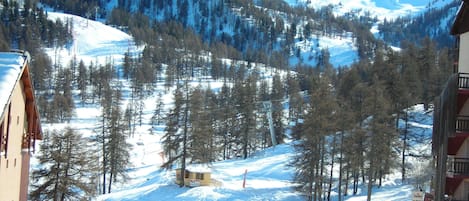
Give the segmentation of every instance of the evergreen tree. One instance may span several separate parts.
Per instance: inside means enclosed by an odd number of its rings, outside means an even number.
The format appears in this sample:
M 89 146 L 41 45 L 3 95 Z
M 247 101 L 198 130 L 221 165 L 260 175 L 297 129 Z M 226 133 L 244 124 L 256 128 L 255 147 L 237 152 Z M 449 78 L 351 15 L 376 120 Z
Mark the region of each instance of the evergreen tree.
M 84 103 L 86 101 L 87 97 L 87 93 L 88 79 L 89 81 L 87 69 L 82 60 L 79 62 L 78 69 L 78 76 L 77 78 L 78 88 L 80 91 L 80 95 L 81 101 Z
M 284 129 L 285 127 L 283 122 L 284 122 L 283 102 L 285 94 L 285 89 L 281 79 L 280 75 L 276 74 L 273 78 L 272 83 L 272 91 L 271 95 L 272 105 L 272 116 L 276 141 L 278 143 L 283 143 L 285 136 Z
M 235 141 L 235 137 L 236 111 L 234 105 L 234 98 L 232 95 L 233 91 L 229 88 L 227 83 L 225 82 L 222 87 L 217 99 L 218 101 L 218 107 L 216 111 L 216 124 L 215 128 L 217 129 L 217 138 L 221 138 L 222 150 L 223 148 L 222 155 L 223 161 L 235 155 L 231 154 L 233 145 Z
M 331 88 L 331 83 L 328 77 L 317 77 L 317 84 L 316 88 L 312 89 L 310 103 L 303 127 L 300 133 L 301 138 L 301 142 L 295 145 L 295 149 L 298 154 L 294 159 L 292 164 L 295 168 L 295 181 L 300 184 L 298 190 L 305 193 L 309 201 L 310 200 L 322 200 L 323 190 L 322 186 L 324 181 L 325 161 L 327 152 L 325 144 L 326 144 L 326 136 L 334 134 L 335 130 L 335 118 L 334 113 L 337 108 L 334 94 Z
M 367 152 L 366 156 L 368 163 L 367 178 L 368 176 L 367 200 L 371 200 L 372 186 L 378 176 L 379 182 L 379 187 L 381 184 L 381 180 L 383 175 L 388 173 L 391 168 L 391 162 L 394 158 L 393 145 L 396 139 L 396 133 L 394 127 L 393 119 L 391 113 L 391 107 L 387 97 L 383 94 L 384 88 L 381 82 L 376 75 L 373 78 L 373 82 L 369 89 L 370 91 L 369 95 L 364 101 L 367 106 L 366 109 L 371 118 L 367 124 L 366 128 L 368 136 L 367 145 Z
M 162 139 L 163 148 L 165 152 L 167 160 L 162 166 L 169 169 L 173 167 L 172 166 L 181 156 L 180 152 L 182 140 L 180 133 L 180 129 L 182 124 L 181 122 L 183 117 L 183 110 L 184 104 L 183 93 L 181 88 L 179 85 L 174 92 L 174 105 L 167 115 L 166 125 L 165 129 L 165 133 Z
M 190 117 L 189 119 L 191 123 L 190 148 L 189 146 L 190 157 L 192 162 L 199 163 L 209 163 L 214 161 L 215 152 L 213 120 L 212 112 L 214 108 L 211 102 L 213 102 L 213 96 L 210 91 L 210 89 L 206 90 L 203 90 L 199 87 L 192 91 L 190 99 Z
M 302 118 L 303 108 L 304 102 L 303 98 L 301 94 L 299 82 L 296 76 L 294 76 L 290 74 L 288 74 L 287 79 L 287 92 L 289 100 L 289 105 L 288 110 L 289 108 L 288 116 L 289 122 L 295 122 L 295 125 L 298 124 L 298 120 Z
M 151 120 L 152 128 L 155 129 L 155 126 L 160 125 L 163 123 L 164 123 L 164 117 L 163 110 L 164 104 L 162 98 L 162 93 L 158 93 L 158 95 L 156 99 L 154 112 L 153 113 L 153 117 L 152 115 Z
M 249 156 L 251 150 L 256 148 L 256 144 L 251 144 L 252 140 L 255 136 L 256 124 L 256 105 L 257 77 L 253 75 L 249 75 L 246 81 L 242 82 L 237 82 L 234 87 L 239 90 L 234 91 L 234 96 L 236 99 L 236 109 L 241 118 L 239 120 L 239 133 L 237 133 L 238 144 L 241 148 L 242 157 L 245 159 Z
M 121 94 L 120 90 L 112 90 L 109 84 L 104 85 L 102 100 L 101 98 L 102 111 L 100 127 L 97 131 L 96 141 L 101 144 L 102 160 L 101 166 L 102 174 L 102 194 L 110 193 L 112 189 L 112 183 L 120 179 L 125 181 L 127 178 L 127 169 L 130 157 L 129 155 L 129 151 L 131 147 L 126 141 L 127 126 L 125 122 L 120 108 Z
M 30 199 L 35 200 L 86 200 L 95 196 L 96 190 L 97 162 L 97 157 L 94 151 L 88 149 L 89 145 L 88 141 L 82 138 L 80 134 L 70 128 L 60 131 L 54 131 L 47 133 L 41 145 L 41 151 L 38 157 L 39 162 L 41 165 L 39 169 L 33 170 L 31 175 L 32 181 L 32 189 L 30 193 Z
M 108 193 L 111 193 L 112 183 L 120 179 L 127 180 L 127 170 L 130 158 L 129 152 L 131 147 L 131 145 L 126 142 L 126 132 L 128 128 L 123 120 L 123 116 L 121 112 L 120 105 L 120 91 L 117 90 L 112 92 L 114 93 L 114 100 L 111 107 L 111 112 L 110 116 L 107 120 L 108 132 L 108 139 L 107 144 L 105 149 L 107 154 L 109 165 L 108 163 L 109 180 Z

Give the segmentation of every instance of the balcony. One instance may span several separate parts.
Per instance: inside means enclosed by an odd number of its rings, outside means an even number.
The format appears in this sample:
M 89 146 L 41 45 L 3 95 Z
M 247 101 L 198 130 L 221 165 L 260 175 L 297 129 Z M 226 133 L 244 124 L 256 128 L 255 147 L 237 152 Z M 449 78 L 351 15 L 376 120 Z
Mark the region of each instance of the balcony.
M 461 90 L 469 90 L 469 73 L 458 73 L 458 88 Z
M 458 115 L 456 119 L 456 132 L 460 134 L 465 133 L 469 134 L 469 116 L 463 115 Z
M 447 176 L 451 178 L 459 176 L 463 176 L 464 177 L 469 176 L 469 158 L 451 157 L 449 157 L 448 160 L 447 169 L 448 167 Z

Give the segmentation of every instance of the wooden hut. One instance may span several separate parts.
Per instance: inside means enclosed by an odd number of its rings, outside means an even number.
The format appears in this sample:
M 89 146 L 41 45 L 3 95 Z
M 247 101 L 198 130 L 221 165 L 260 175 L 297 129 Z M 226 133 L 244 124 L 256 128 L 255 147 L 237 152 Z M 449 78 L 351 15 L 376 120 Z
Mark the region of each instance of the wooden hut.
M 209 167 L 202 165 L 191 165 L 186 167 L 184 177 L 184 186 L 192 187 L 203 186 L 210 186 L 211 184 L 211 171 Z M 181 175 L 181 168 L 175 169 L 176 173 L 176 183 L 180 185 L 182 184 Z

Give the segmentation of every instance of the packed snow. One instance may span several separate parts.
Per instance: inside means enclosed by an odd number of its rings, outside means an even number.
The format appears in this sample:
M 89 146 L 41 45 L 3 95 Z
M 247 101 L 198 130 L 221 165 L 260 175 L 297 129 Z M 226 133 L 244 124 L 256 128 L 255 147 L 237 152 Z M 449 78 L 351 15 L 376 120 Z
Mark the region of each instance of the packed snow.
M 145 104 L 144 114 L 144 125 L 137 126 L 136 135 L 128 140 L 133 146 L 131 153 L 131 166 L 128 171 L 131 180 L 116 184 L 112 193 L 99 196 L 95 200 L 256 200 L 303 200 L 302 195 L 294 191 L 295 183 L 292 182 L 294 173 L 293 167 L 288 166 L 289 162 L 295 154 L 293 147 L 294 141 L 276 146 L 257 153 L 246 159 L 234 159 L 216 162 L 211 165 L 212 178 L 219 182 L 218 186 L 187 188 L 182 188 L 175 184 L 175 171 L 161 169 L 160 166 L 164 160 L 160 139 L 164 131 L 164 126 L 157 127 L 155 132 L 148 132 L 152 128 L 149 124 L 157 93 L 144 100 Z M 123 54 L 129 49 L 137 54 L 143 47 L 136 47 L 131 36 L 117 29 L 98 22 L 71 15 L 49 12 L 49 19 L 73 19 L 74 40 L 72 46 L 66 49 L 52 49 L 48 51 L 50 56 L 60 58 L 61 65 L 66 65 L 69 60 L 74 57 L 87 63 L 92 62 L 102 64 L 111 60 L 118 67 L 122 62 Z M 396 173 L 386 178 L 383 187 L 373 189 L 372 200 L 388 200 L 399 201 L 410 200 L 412 191 L 416 190 L 414 181 L 410 180 L 406 183 L 400 183 L 400 174 Z M 77 104 L 76 115 L 69 124 L 60 124 L 44 125 L 44 130 L 53 129 L 60 129 L 66 126 L 70 126 L 86 136 L 92 135 L 100 109 L 97 105 Z M 423 110 L 423 107 L 417 106 L 410 109 L 411 115 L 415 116 L 415 122 L 411 119 L 411 127 L 431 137 L 431 122 L 432 114 Z M 362 184 L 357 195 L 344 196 L 344 200 L 353 201 L 366 200 L 366 186 Z M 156 88 L 161 90 L 166 107 L 170 107 L 172 97 L 171 92 L 166 93 L 160 84 Z M 337 43 L 343 43 L 332 39 L 323 39 L 321 43 L 325 48 L 334 49 Z M 428 152 L 431 146 L 427 144 L 422 146 L 420 151 Z M 344 52 L 342 57 L 355 58 L 350 52 Z M 128 90 L 129 84 L 123 80 L 123 91 Z M 336 187 L 332 195 L 333 200 L 338 200 Z M 129 97 L 124 94 L 124 105 Z M 243 188 L 244 177 L 246 177 L 245 187 Z

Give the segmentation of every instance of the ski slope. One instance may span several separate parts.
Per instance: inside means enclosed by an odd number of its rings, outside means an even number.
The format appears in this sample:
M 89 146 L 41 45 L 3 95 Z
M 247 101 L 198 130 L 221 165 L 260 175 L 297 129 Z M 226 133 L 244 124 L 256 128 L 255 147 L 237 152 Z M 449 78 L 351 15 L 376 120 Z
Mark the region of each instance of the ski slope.
M 133 146 L 131 153 L 131 166 L 128 171 L 131 180 L 121 183 L 116 183 L 111 194 L 102 195 L 95 198 L 100 201 L 111 200 L 219 200 L 303 200 L 302 195 L 294 191 L 295 184 L 291 182 L 295 171 L 288 164 L 294 154 L 293 142 L 282 144 L 255 154 L 247 159 L 233 159 L 212 164 L 212 178 L 221 182 L 221 186 L 211 187 L 181 188 L 174 183 L 175 175 L 174 171 L 167 171 L 160 168 L 164 160 L 160 140 L 164 130 L 163 126 L 158 127 L 155 132 L 150 133 L 151 126 L 149 124 L 154 105 L 156 94 L 163 93 L 163 100 L 167 108 L 171 107 L 172 91 L 165 91 L 161 83 L 156 86 L 158 92 L 145 100 L 144 117 L 144 122 L 142 126 L 137 126 L 136 135 L 128 140 Z M 121 65 L 124 53 L 129 50 L 137 54 L 141 51 L 142 47 L 135 47 L 131 36 L 117 29 L 98 22 L 71 15 L 49 12 L 49 19 L 73 19 L 74 39 L 73 44 L 68 49 L 49 49 L 48 54 L 53 58 L 61 58 L 57 60 L 64 66 L 74 57 L 78 60 L 83 60 L 87 66 L 91 62 L 103 65 L 110 61 L 117 66 Z M 69 124 L 44 124 L 44 130 L 53 129 L 60 129 L 68 125 L 86 136 L 93 135 L 100 109 L 98 105 L 88 104 L 77 104 L 76 114 Z M 383 186 L 379 189 L 374 189 L 372 200 L 386 200 L 400 201 L 409 200 L 414 187 L 412 183 L 406 184 L 400 183 L 400 175 L 396 173 L 387 178 Z M 416 107 L 411 110 L 421 119 L 417 122 L 412 122 L 414 127 L 431 136 L 431 114 L 425 113 L 421 107 Z M 366 200 L 366 185 L 361 185 L 357 195 L 344 197 L 344 200 L 353 201 Z M 129 91 L 129 84 L 124 80 L 120 80 L 124 91 Z M 335 187 L 332 196 L 332 200 L 338 200 L 337 190 Z M 421 151 L 429 151 L 431 146 L 423 145 Z M 247 170 L 245 189 L 242 184 L 244 175 Z M 123 108 L 129 98 L 124 94 Z M 331 46 L 336 42 L 330 41 Z M 420 165 L 417 160 L 416 166 Z

